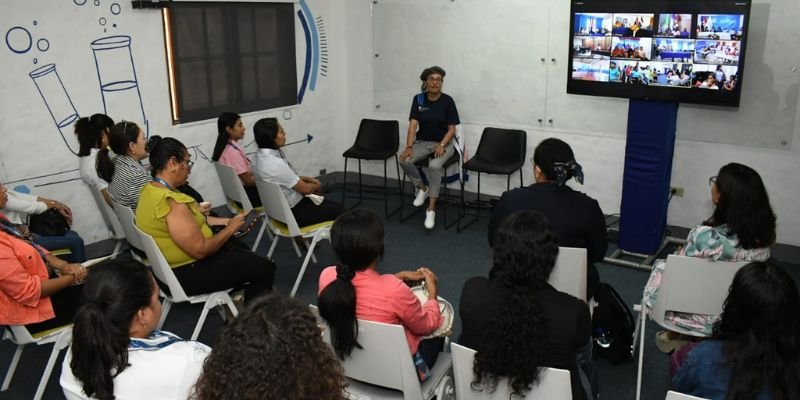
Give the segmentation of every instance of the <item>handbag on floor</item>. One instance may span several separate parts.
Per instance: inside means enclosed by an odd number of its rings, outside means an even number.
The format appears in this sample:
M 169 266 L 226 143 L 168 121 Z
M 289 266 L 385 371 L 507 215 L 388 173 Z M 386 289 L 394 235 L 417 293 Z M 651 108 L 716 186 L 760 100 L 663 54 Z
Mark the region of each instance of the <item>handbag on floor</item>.
M 632 360 L 633 335 L 635 326 L 632 313 L 615 289 L 607 283 L 600 283 L 594 296 L 597 305 L 594 311 L 592 320 L 593 342 L 593 355 L 607 359 L 614 365 Z

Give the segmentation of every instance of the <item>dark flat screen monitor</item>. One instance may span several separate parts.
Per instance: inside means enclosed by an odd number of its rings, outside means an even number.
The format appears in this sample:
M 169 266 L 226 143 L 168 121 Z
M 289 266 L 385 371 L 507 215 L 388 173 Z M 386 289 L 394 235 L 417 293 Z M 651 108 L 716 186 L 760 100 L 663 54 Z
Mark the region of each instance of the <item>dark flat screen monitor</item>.
M 573 94 L 620 97 L 661 101 L 695 103 L 738 107 L 742 85 L 751 1 L 711 0 L 683 1 L 600 1 L 573 1 L 571 7 L 570 59 L 568 71 L 567 92 Z

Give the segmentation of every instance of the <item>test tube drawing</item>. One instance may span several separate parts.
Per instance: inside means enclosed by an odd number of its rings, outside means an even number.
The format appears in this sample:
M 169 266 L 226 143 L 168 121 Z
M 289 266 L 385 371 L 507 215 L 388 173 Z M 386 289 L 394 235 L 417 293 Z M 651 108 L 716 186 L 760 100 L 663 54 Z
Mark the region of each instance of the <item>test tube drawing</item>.
M 77 155 L 77 144 L 69 128 L 65 136 L 63 129 L 69 127 L 72 123 L 78 119 L 79 115 L 56 69 L 56 65 L 51 63 L 35 69 L 29 73 L 52 118 L 60 133 L 62 139 L 67 147 L 73 154 Z
M 144 124 L 146 136 L 149 136 L 149 125 L 145 115 L 131 49 L 131 37 L 126 35 L 117 35 L 97 39 L 91 42 L 105 113 L 116 120 L 127 119 Z M 137 121 L 140 115 L 141 119 Z

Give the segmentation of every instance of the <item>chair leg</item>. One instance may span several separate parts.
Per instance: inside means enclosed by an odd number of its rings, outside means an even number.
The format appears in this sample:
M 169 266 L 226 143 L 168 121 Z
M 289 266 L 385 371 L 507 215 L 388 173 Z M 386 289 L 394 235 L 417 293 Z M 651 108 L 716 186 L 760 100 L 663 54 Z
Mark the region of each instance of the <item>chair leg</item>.
M 460 217 L 457 229 L 459 233 L 477 221 L 480 217 L 480 212 L 481 208 L 480 203 L 480 187 L 481 175 L 479 171 L 477 174 L 477 196 L 475 202 L 475 212 L 470 220 L 466 224 L 462 225 L 460 222 L 466 214 L 466 204 L 463 208 L 464 211 Z
M 255 241 L 252 247 L 251 251 L 255 253 L 256 252 L 265 231 L 267 227 L 268 223 L 266 220 L 266 215 L 264 221 L 262 221 L 262 224 Z
M 511 174 L 508 174 L 507 177 L 507 191 L 511 190 L 510 189 L 510 180 Z
M 19 361 L 20 358 L 25 345 L 18 345 L 12 358 L 11 363 L 5 377 L 0 391 L 4 391 L 8 389 L 9 385 Z
M 524 183 L 523 182 L 523 168 L 521 168 L 519 169 L 520 183 L 520 187 L 523 187 Z
M 344 176 L 343 178 L 342 195 L 341 203 L 344 207 L 345 203 L 346 193 L 347 175 L 347 171 L 348 157 L 345 157 Z
M 399 206 L 393 210 L 391 214 L 386 217 L 388 218 L 393 215 L 397 212 L 401 210 L 403 205 L 402 199 L 403 193 L 403 184 L 401 183 L 400 174 L 399 162 L 399 158 L 397 154 L 394 155 L 395 160 L 397 176 L 398 180 L 397 179 L 398 185 L 398 194 L 400 202 Z
M 356 205 L 360 205 L 363 200 L 363 189 L 362 176 L 361 159 L 358 159 L 358 167 L 359 187 L 359 200 L 357 204 L 356 202 Z
M 642 370 L 643 362 L 644 346 L 644 342 L 646 327 L 646 322 L 647 314 L 644 308 L 644 303 L 642 303 L 640 312 L 639 331 L 639 347 L 638 364 L 637 373 L 636 396 L 636 400 L 640 400 L 641 395 L 642 381 Z
M 311 252 L 311 262 L 315 263 L 316 264 L 318 262 L 316 257 L 314 253 L 315 252 Z M 304 243 L 306 244 L 306 248 L 310 248 L 309 242 L 304 239 Z
M 162 303 L 162 310 L 161 317 L 156 328 L 158 330 L 162 329 L 163 325 L 170 310 L 172 305 L 171 301 L 165 297 Z
M 207 317 L 209 310 L 215 307 L 233 303 L 229 295 L 225 292 L 217 292 L 211 294 L 204 304 L 203 309 L 193 332 L 190 340 L 196 341 Z M 234 315 L 238 315 L 239 314 L 233 311 Z
M 125 239 L 119 239 L 121 240 L 117 240 L 117 242 L 113 251 L 112 250 L 112 255 L 111 259 L 116 259 L 117 256 L 122 246 L 123 242 L 125 242 Z
M 36 400 L 40 400 L 46 390 L 53 369 L 61 350 L 58 345 L 58 343 L 54 343 L 52 348 L 51 353 L 46 365 L 33 399 Z
M 280 236 L 276 235 L 268 251 L 267 258 L 271 259 L 273 253 L 275 249 Z M 296 252 L 297 251 L 299 251 L 296 246 L 296 244 L 294 244 Z
M 298 289 L 310 259 L 313 254 L 314 249 L 320 238 L 320 232 L 317 232 L 314 236 L 310 245 L 308 248 L 308 251 L 297 277 L 291 292 L 290 297 L 294 297 Z

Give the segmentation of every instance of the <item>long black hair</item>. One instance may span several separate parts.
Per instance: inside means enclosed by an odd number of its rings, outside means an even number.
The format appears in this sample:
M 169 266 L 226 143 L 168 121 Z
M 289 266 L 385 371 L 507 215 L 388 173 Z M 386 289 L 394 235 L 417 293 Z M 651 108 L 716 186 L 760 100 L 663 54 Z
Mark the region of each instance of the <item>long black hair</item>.
M 215 146 L 212 155 L 212 161 L 218 161 L 227 145 L 230 139 L 230 135 L 228 133 L 226 128 L 233 128 L 240 119 L 240 115 L 230 112 L 223 112 L 218 118 L 217 124 L 218 130 L 218 135 L 216 139 Z
M 155 286 L 154 278 L 146 267 L 136 262 L 111 261 L 94 267 L 88 276 L 83 289 L 83 302 L 75 317 L 73 330 L 71 370 L 74 376 L 80 381 L 87 396 L 101 400 L 114 399 L 114 384 L 113 379 L 128 367 L 128 346 L 130 339 L 129 331 L 132 320 L 139 310 L 149 305 Z
M 129 150 L 130 143 L 136 143 L 140 130 L 138 125 L 129 121 L 121 121 L 112 127 L 108 134 L 109 148 L 117 155 L 127 155 Z M 98 157 L 97 172 L 101 178 L 110 183 L 113 177 L 114 171 L 114 166 L 113 162 L 110 158 L 108 148 L 99 150 Z
M 108 116 L 102 113 L 98 113 L 87 117 L 82 117 L 75 123 L 74 130 L 79 143 L 78 157 L 88 156 L 93 148 L 99 149 L 101 146 L 103 132 L 111 129 L 114 125 L 114 121 Z
M 337 277 L 320 293 L 318 301 L 320 314 L 330 327 L 332 344 L 337 355 L 343 359 L 350 354 L 355 347 L 361 348 L 357 341 L 356 295 L 352 280 L 356 272 L 364 270 L 377 260 L 383 257 L 384 247 L 384 228 L 380 217 L 372 211 L 361 209 L 353 209 L 345 212 L 336 219 L 331 230 L 331 241 L 334 252 L 341 263 L 336 267 Z
M 560 185 L 562 185 L 571 178 L 575 177 L 578 182 L 582 184 L 584 179 L 581 165 L 577 163 L 572 148 L 565 142 L 556 138 L 548 138 L 539 143 L 534 152 L 533 162 L 543 173 L 547 180 L 556 182 Z
M 710 226 L 719 226 L 725 224 L 730 232 L 736 235 L 742 248 L 751 249 L 771 246 L 776 240 L 776 217 L 771 207 L 768 195 L 760 175 L 750 167 L 736 163 L 729 163 L 721 168 L 718 173 L 715 184 L 719 195 L 719 199 L 712 215 L 704 224 Z
M 713 338 L 724 342 L 723 349 L 723 361 L 732 372 L 726 399 L 731 400 L 756 399 L 760 392 L 766 389 L 772 399 L 779 400 L 800 399 L 800 312 L 800 298 L 797 287 L 792 277 L 785 270 L 766 262 L 753 262 L 744 266 L 736 273 L 724 304 L 721 319 L 714 325 Z
M 474 376 L 473 386 L 493 393 L 499 378 L 507 377 L 514 394 L 523 395 L 539 380 L 539 367 L 543 365 L 542 354 L 546 337 L 546 329 L 542 307 L 533 295 L 536 290 L 545 287 L 558 255 L 558 239 L 544 216 L 536 211 L 519 211 L 511 214 L 502 221 L 498 229 L 494 245 L 493 264 L 489 277 L 510 290 L 510 296 L 502 300 L 501 312 L 496 314 L 488 324 L 494 328 L 485 333 L 483 338 L 484 348 L 476 354 L 473 370 Z
M 275 141 L 277 135 L 280 130 L 280 125 L 275 117 L 268 118 L 262 118 L 255 123 L 253 127 L 253 133 L 256 143 L 259 148 L 278 149 L 278 147 Z
M 149 160 L 151 167 L 151 174 L 155 177 L 157 173 L 162 171 L 166 166 L 168 162 L 171 158 L 175 158 L 178 162 L 182 161 L 187 150 L 183 143 L 176 139 L 171 137 L 167 137 L 163 138 L 157 134 L 149 138 L 146 147 L 149 154 Z

